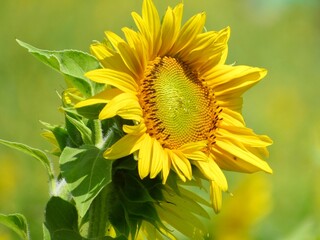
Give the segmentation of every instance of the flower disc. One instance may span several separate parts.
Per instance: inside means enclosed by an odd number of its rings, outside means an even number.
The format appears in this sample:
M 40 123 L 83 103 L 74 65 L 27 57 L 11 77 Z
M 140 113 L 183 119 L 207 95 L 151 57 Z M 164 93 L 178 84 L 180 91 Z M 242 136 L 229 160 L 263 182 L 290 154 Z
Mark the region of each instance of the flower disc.
M 186 143 L 207 140 L 211 132 L 215 127 L 217 120 L 216 106 L 214 104 L 213 95 L 208 87 L 198 77 L 197 73 L 192 71 L 188 65 L 172 57 L 158 57 L 148 65 L 145 78 L 142 83 L 141 91 L 139 96 L 149 134 L 153 136 L 166 148 L 175 149 Z

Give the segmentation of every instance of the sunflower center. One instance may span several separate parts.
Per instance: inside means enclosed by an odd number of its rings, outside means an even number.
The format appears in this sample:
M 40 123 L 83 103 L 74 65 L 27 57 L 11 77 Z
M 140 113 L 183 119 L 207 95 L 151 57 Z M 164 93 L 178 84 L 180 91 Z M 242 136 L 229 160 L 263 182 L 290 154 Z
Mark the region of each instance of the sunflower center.
M 166 148 L 174 149 L 179 147 L 186 143 L 204 140 L 209 140 L 208 145 L 214 141 L 214 131 L 216 127 L 218 119 L 218 106 L 215 104 L 213 92 L 207 87 L 203 81 L 198 79 L 198 74 L 192 71 L 188 65 L 172 57 L 158 57 L 148 65 L 139 95 L 140 103 L 142 107 L 145 121 L 149 135 L 154 137 Z

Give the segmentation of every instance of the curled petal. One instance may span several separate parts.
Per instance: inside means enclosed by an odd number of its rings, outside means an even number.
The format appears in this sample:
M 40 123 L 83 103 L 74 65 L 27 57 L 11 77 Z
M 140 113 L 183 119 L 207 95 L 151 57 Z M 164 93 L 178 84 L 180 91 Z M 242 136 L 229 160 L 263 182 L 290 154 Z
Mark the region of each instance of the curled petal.
M 117 96 L 123 92 L 118 89 L 107 89 L 92 97 L 80 102 L 75 105 L 75 108 L 79 108 L 91 105 L 102 103 L 107 103 L 111 101 L 115 96 Z
M 99 115 L 99 119 L 105 119 L 113 117 L 117 115 L 118 115 L 125 119 L 134 120 L 138 122 L 140 122 L 140 121 L 142 117 L 142 110 L 140 106 L 137 98 L 135 95 L 128 93 L 123 93 L 118 95 L 109 102 L 100 113 Z
M 139 149 L 141 145 L 141 143 L 144 139 L 145 138 L 145 134 L 142 134 L 138 135 L 126 135 L 123 137 L 113 145 L 104 152 L 104 157 L 107 159 L 115 160 L 129 155 L 133 153 Z

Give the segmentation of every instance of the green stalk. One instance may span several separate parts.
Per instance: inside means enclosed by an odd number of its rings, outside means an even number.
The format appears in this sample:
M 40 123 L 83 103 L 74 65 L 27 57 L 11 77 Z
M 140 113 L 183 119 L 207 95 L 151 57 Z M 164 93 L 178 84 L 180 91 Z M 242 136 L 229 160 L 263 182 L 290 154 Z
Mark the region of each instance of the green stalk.
M 100 143 L 101 145 L 103 141 L 101 121 L 97 119 L 93 120 L 94 137 L 95 138 L 94 141 L 95 146 L 100 146 Z
M 106 234 L 106 230 L 108 222 L 108 209 L 107 202 L 108 188 L 106 185 L 101 191 L 93 201 L 90 207 L 89 212 L 89 219 L 88 238 L 91 239 L 99 239 L 105 237 Z M 95 146 L 100 147 L 103 142 L 102 128 L 101 121 L 97 119 L 93 120 L 94 142 Z

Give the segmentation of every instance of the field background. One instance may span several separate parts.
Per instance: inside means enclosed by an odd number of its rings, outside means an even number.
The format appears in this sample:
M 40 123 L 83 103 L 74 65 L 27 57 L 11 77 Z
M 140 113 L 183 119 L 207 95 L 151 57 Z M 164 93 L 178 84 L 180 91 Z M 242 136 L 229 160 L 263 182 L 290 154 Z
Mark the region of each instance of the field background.
M 225 193 L 222 211 L 218 216 L 213 216 L 208 225 L 216 239 L 282 239 L 289 240 L 320 239 L 320 99 L 320 0 L 315 0 L 224 0 L 185 0 L 184 21 L 196 13 L 203 11 L 207 13 L 206 29 L 211 30 L 218 30 L 226 26 L 231 26 L 228 62 L 268 68 L 268 75 L 263 81 L 244 95 L 244 115 L 248 126 L 260 134 L 268 134 L 275 142 L 270 148 L 269 162 L 274 171 L 273 176 L 262 173 L 250 175 L 227 173 L 233 197 Z M 0 13 L 1 36 L 0 41 L 0 138 L 25 143 L 31 146 L 43 149 L 50 149 L 50 145 L 40 136 L 42 129 L 39 120 L 59 124 L 63 123 L 62 114 L 57 110 L 60 104 L 58 95 L 64 88 L 64 82 L 61 76 L 38 61 L 17 44 L 15 39 L 19 39 L 39 48 L 52 50 L 73 49 L 88 51 L 91 40 L 103 40 L 103 31 L 108 30 L 121 34 L 121 27 L 135 25 L 130 15 L 131 11 L 141 12 L 141 0 L 94 0 L 90 1 L 62 0 L 5 0 L 1 2 Z M 20 212 L 28 218 L 32 239 L 42 239 L 42 231 L 43 213 L 48 196 L 47 177 L 42 166 L 31 158 L 0 145 L 0 213 L 6 214 Z M 180 1 L 166 0 L 154 0 L 162 16 L 168 4 L 173 6 Z M 17 239 L 13 233 L 0 225 L 0 240 Z

